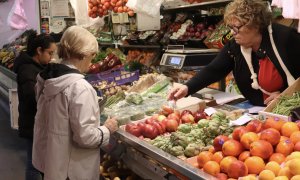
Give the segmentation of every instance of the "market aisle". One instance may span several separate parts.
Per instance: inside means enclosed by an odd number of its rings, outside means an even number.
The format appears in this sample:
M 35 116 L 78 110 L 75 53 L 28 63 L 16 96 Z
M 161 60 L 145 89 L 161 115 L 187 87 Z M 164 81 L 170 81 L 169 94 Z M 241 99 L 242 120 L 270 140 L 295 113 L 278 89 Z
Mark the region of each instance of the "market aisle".
M 18 137 L 17 131 L 10 128 L 10 120 L 8 100 L 0 93 L 0 175 L 0 179 L 7 180 L 24 180 L 25 175 L 26 145 L 24 139 Z

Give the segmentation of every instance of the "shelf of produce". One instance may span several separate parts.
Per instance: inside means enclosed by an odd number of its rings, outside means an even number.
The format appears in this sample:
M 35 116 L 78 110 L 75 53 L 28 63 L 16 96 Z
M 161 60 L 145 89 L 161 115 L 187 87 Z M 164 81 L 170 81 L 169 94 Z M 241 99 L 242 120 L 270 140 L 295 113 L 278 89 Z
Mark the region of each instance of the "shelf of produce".
M 191 179 L 214 179 L 214 177 L 184 162 L 180 159 L 171 155 L 156 147 L 130 134 L 126 132 L 122 129 L 120 129 L 115 133 L 115 137 L 131 147 L 146 155 L 167 167 L 174 170 L 183 175 Z
M 102 46 L 115 46 L 117 45 L 118 47 L 125 48 L 135 48 L 144 49 L 142 48 L 147 49 L 159 49 L 163 47 L 159 45 L 136 45 L 124 44 L 108 43 L 104 43 L 100 42 L 99 44 L 100 48 Z
M 187 4 L 183 5 L 179 5 L 175 7 L 164 7 L 163 10 L 174 10 L 188 8 L 200 8 L 198 7 L 204 8 L 208 7 L 213 6 L 213 7 L 222 6 L 228 3 L 233 0 L 209 0 L 211 1 L 207 1 L 199 3 L 190 4 L 186 5 Z

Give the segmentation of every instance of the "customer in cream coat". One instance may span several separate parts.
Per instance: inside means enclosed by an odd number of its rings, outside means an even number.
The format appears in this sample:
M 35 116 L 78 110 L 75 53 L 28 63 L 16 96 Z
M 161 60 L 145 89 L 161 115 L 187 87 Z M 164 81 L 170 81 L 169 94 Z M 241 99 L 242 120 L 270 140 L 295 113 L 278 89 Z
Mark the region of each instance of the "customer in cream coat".
M 37 111 L 35 119 L 33 151 L 33 165 L 44 174 L 44 180 L 99 180 L 100 151 L 99 147 L 108 143 L 110 134 L 117 130 L 118 127 L 115 119 L 107 119 L 104 126 L 100 126 L 100 112 L 96 93 L 92 86 L 85 80 L 82 74 L 87 71 L 91 61 L 98 51 L 98 44 L 95 37 L 89 32 L 83 28 L 76 26 L 72 26 L 65 31 L 60 42 L 58 50 L 58 54 L 62 61 L 60 64 L 51 64 L 43 71 L 38 75 L 36 87 L 37 105 Z

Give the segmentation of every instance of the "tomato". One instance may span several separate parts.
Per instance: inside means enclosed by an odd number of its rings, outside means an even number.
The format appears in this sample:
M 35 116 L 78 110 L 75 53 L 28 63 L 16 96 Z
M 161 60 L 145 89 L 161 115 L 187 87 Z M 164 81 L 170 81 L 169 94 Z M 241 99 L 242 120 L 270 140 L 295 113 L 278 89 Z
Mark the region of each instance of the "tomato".
M 160 122 L 153 121 L 152 123 L 153 127 L 154 127 L 158 130 L 159 134 L 163 134 L 164 132 L 160 124 L 158 123 Z
M 125 130 L 131 134 L 137 137 L 141 136 L 142 134 L 141 128 L 138 126 L 134 124 L 131 125 L 127 127 L 127 126 L 126 124 Z
M 142 133 L 144 137 L 148 138 L 153 139 L 158 136 L 159 133 L 157 129 L 153 126 L 149 124 L 146 124 Z
M 152 124 L 152 123 L 154 120 L 150 118 L 149 118 L 145 120 L 145 123 L 148 124 Z
M 140 122 L 136 125 L 141 128 L 142 132 L 143 131 L 146 124 L 147 123 L 141 122 Z
M 160 125 L 164 133 L 166 132 L 166 125 L 164 123 L 160 122 L 158 122 Z

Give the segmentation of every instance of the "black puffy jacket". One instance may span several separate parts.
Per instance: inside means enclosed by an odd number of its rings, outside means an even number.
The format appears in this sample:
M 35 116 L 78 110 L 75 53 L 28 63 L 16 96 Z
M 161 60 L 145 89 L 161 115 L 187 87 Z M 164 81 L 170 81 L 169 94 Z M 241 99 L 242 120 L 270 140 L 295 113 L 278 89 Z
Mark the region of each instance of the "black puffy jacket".
M 14 63 L 14 71 L 17 75 L 18 92 L 19 104 L 18 108 L 19 114 L 19 119 L 18 123 L 19 127 L 19 136 L 22 137 L 32 139 L 33 137 L 34 117 L 35 119 L 36 109 L 35 90 L 34 90 L 38 73 L 44 69 L 45 67 L 36 62 L 25 52 L 21 52 L 19 56 L 16 59 Z

